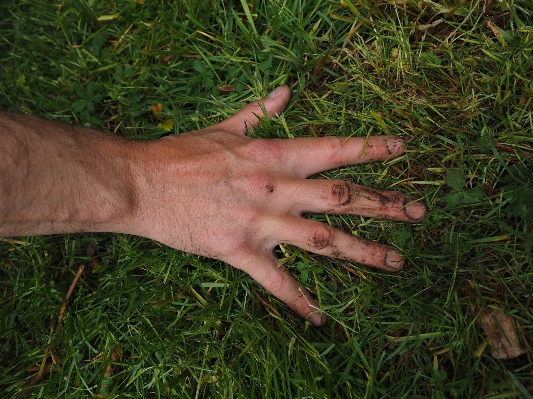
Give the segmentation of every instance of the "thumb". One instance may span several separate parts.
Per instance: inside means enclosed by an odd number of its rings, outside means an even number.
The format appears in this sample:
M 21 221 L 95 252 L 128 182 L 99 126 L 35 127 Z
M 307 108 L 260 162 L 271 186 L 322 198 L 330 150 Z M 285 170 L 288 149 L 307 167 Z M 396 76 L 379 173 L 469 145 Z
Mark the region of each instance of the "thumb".
M 218 124 L 218 127 L 225 130 L 240 134 L 246 134 L 246 131 L 259 123 L 258 117 L 265 117 L 262 107 L 263 106 L 269 117 L 275 116 L 276 114 L 284 111 L 291 97 L 291 93 L 288 86 L 280 86 L 275 89 L 266 97 L 258 101 L 253 102 L 247 105 L 237 113 L 229 118 Z

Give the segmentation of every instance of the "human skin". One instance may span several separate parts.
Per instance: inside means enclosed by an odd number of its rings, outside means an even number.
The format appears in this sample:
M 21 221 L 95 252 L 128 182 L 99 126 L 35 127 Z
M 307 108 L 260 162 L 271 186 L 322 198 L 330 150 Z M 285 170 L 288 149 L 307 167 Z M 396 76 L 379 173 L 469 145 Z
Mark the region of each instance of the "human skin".
M 307 212 L 375 217 L 413 223 L 423 221 L 426 210 L 424 204 L 404 193 L 375 190 L 340 180 L 306 179 L 312 175 L 341 166 L 392 159 L 403 154 L 404 144 L 401 138 L 392 136 L 361 138 L 332 137 L 285 139 L 251 139 L 245 133 L 258 123 L 257 115 L 263 115 L 262 105 L 271 118 L 284 110 L 290 99 L 290 88 L 281 85 L 264 99 L 250 104 L 223 122 L 195 131 L 148 142 L 127 140 L 89 129 L 63 125 L 26 116 L 0 113 L 0 237 L 81 232 L 111 232 L 131 234 L 150 238 L 177 249 L 221 260 L 245 272 L 301 316 L 318 326 L 326 321 L 316 301 L 275 258 L 274 249 L 280 243 L 292 244 L 314 253 L 355 262 L 393 272 L 404 266 L 404 258 L 394 247 L 355 237 L 319 222 L 301 217 Z

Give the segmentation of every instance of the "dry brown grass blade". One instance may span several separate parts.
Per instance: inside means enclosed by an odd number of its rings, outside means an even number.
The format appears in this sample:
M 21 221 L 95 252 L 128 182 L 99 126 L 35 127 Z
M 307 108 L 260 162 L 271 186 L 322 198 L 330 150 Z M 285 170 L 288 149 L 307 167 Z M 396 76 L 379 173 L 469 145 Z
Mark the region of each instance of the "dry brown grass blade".
M 118 346 L 117 346 L 112 353 L 111 357 L 110 362 L 108 365 L 104 374 L 104 377 L 109 377 L 111 374 L 111 367 L 113 364 L 113 369 L 115 373 L 119 373 L 120 367 L 116 364 L 119 360 L 120 356 L 120 350 Z
M 478 320 L 488 338 L 489 343 L 492 348 L 491 354 L 494 358 L 501 359 L 507 359 L 514 358 L 524 353 L 524 350 L 521 348 L 517 338 L 512 319 L 500 310 L 490 309 L 492 310 L 485 310 L 481 315 Z
M 264 305 L 268 308 L 276 315 L 281 318 L 281 314 L 271 305 L 264 300 L 255 289 L 255 288 L 252 287 L 252 290 L 256 297 Z
M 101 386 L 101 392 L 104 391 L 104 393 L 97 395 L 98 398 L 104 398 L 108 396 L 109 390 L 113 390 L 114 383 L 109 386 L 105 383 L 106 378 L 110 377 L 112 373 L 112 366 L 114 374 L 118 374 L 120 371 L 120 367 L 117 363 L 120 358 L 120 347 L 116 346 L 113 351 L 111 355 L 110 361 L 106 368 L 106 370 L 104 373 L 104 381 Z

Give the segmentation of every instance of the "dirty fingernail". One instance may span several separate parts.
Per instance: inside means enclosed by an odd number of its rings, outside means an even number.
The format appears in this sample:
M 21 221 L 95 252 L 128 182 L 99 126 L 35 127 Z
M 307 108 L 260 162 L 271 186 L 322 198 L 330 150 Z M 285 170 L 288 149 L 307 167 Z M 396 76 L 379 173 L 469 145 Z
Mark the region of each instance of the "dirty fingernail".
M 404 264 L 404 260 L 402 255 L 394 249 L 390 249 L 386 254 L 385 259 L 385 265 L 392 269 L 398 270 L 402 268 Z
M 404 141 L 401 139 L 397 137 L 391 137 L 387 139 L 386 144 L 389 154 L 395 154 L 399 155 L 401 153 L 404 146 Z
M 267 97 L 270 98 L 275 98 L 279 96 L 283 91 L 283 86 L 279 86 L 275 89 L 270 93 L 269 93 Z
M 424 219 L 426 212 L 426 207 L 424 203 L 422 202 L 415 202 L 408 205 L 404 208 L 404 212 L 406 216 L 410 219 L 414 221 L 421 221 Z

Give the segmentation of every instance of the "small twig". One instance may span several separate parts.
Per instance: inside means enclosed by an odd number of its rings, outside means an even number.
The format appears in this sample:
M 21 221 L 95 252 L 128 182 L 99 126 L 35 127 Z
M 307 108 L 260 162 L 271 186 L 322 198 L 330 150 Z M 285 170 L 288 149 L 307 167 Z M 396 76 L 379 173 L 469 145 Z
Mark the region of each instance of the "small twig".
M 339 262 L 340 265 L 349 272 L 355 274 L 355 275 L 359 275 L 356 270 L 350 267 L 343 263 L 341 263 Z
M 344 41 L 344 45 L 346 46 L 357 32 L 363 25 L 366 22 L 368 22 L 364 19 L 361 20 L 361 21 L 357 23 L 355 27 L 348 33 Z M 370 18 L 371 14 L 368 15 L 367 20 Z
M 0 305 L 1 305 L 11 300 L 11 298 L 12 300 L 14 296 L 12 295 L 9 296 L 5 299 L 1 301 L 0 300 Z
M 522 152 L 525 156 L 529 156 L 531 153 L 528 151 L 522 149 L 518 149 L 514 147 L 509 146 L 502 144 L 495 144 L 494 146 L 499 149 L 510 152 L 514 152 L 515 153 L 518 151 L 522 151 Z
M 70 303 L 70 299 L 79 280 L 84 270 L 85 265 L 81 264 L 68 290 L 62 305 L 60 312 L 56 329 L 56 334 L 60 332 L 61 328 L 61 322 L 63 321 L 64 315 L 69 303 Z
M 33 385 L 41 379 L 46 365 L 46 361 L 48 353 L 48 348 L 46 348 L 45 351 L 39 370 L 36 376 L 30 381 L 30 385 Z M 33 380 L 37 381 L 32 384 L 31 383 Z
M 35 376 L 29 381 L 25 384 L 25 389 L 18 394 L 16 398 L 19 398 L 25 395 L 30 387 L 39 383 L 41 379 L 43 374 L 47 374 L 50 370 L 52 366 L 52 364 L 48 364 L 38 372 L 36 376 Z

